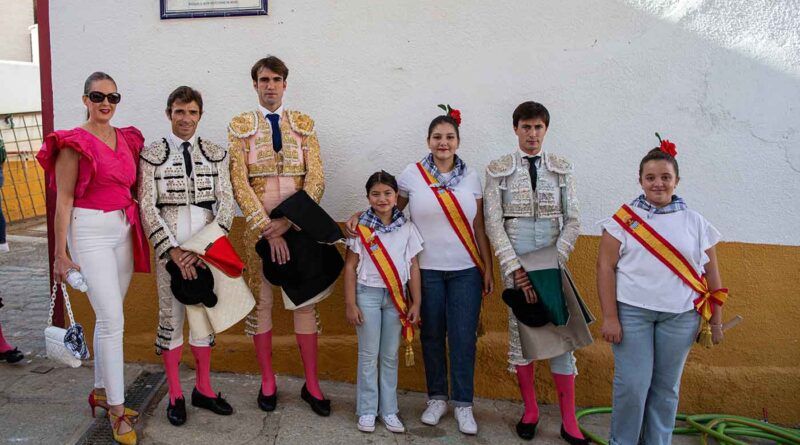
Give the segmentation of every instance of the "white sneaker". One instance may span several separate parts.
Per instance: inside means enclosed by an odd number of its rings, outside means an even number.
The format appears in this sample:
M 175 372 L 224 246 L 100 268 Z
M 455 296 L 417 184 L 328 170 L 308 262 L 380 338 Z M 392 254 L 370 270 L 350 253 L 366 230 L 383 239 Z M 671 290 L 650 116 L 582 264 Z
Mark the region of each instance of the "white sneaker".
M 405 428 L 403 424 L 396 414 L 392 414 L 385 416 L 381 416 L 381 419 L 385 426 L 390 432 L 397 433 L 405 433 Z
M 474 418 L 471 405 L 466 407 L 455 407 L 455 415 L 458 425 L 460 431 L 465 434 L 472 435 L 477 434 L 478 428 Z
M 376 415 L 363 415 L 359 417 L 357 428 L 361 431 L 366 432 L 373 432 L 375 429 L 375 425 Z
M 421 417 L 421 422 L 428 425 L 434 426 L 438 424 L 441 418 L 447 411 L 447 405 L 446 401 L 442 400 L 431 399 L 427 401 L 427 408 L 423 413 Z
M 0 243 L 0 252 L 9 252 L 10 250 L 8 243 Z

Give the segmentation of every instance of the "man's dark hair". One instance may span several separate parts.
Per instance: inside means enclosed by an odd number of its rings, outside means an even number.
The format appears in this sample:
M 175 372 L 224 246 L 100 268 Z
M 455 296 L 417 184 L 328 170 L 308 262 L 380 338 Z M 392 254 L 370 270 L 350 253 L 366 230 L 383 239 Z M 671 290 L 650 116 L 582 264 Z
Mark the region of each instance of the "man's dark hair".
M 203 111 L 203 101 L 200 92 L 188 86 L 178 86 L 169 96 L 167 102 L 167 109 L 166 107 L 167 114 L 171 115 L 172 107 L 174 102 L 178 101 L 185 104 L 191 103 L 192 101 L 197 102 L 201 115 Z
M 520 120 L 527 120 L 536 118 L 540 118 L 544 122 L 546 127 L 549 127 L 550 119 L 549 113 L 545 106 L 539 103 L 532 101 L 528 101 L 520 104 L 514 111 L 512 116 L 513 122 L 513 127 L 516 129 Z
M 251 77 L 254 82 L 257 81 L 258 71 L 265 68 L 282 76 L 284 81 L 287 80 L 289 72 L 288 68 L 282 60 L 274 56 L 268 56 L 257 61 L 251 69 Z

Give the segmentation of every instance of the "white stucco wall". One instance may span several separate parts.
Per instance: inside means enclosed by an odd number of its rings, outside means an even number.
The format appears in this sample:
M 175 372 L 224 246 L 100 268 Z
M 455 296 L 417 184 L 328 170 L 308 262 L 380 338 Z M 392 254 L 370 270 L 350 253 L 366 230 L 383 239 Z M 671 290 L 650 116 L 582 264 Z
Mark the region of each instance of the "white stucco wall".
M 39 64 L 0 60 L 0 114 L 7 114 L 40 111 L 41 107 Z
M 0 60 L 8 60 L 24 62 L 30 62 L 33 60 L 29 27 L 34 24 L 34 5 L 32 0 L 0 0 Z
M 544 148 L 568 155 L 576 164 L 584 234 L 598 234 L 595 223 L 638 194 L 637 161 L 656 143 L 655 130 L 677 143 L 682 179 L 678 192 L 718 227 L 729 241 L 800 245 L 800 206 L 793 204 L 800 185 L 800 73 L 800 9 L 795 0 L 756 0 L 748 2 L 677 0 L 485 2 L 454 0 L 427 2 L 300 0 L 270 3 L 270 16 L 159 21 L 158 2 L 51 0 L 51 22 L 56 128 L 79 125 L 84 112 L 80 100 L 84 78 L 93 70 L 104 70 L 116 77 L 123 99 L 114 124 L 139 126 L 148 139 L 159 137 L 170 129 L 162 111 L 169 91 L 184 83 L 202 90 L 207 107 L 200 133 L 224 142 L 226 121 L 237 112 L 256 107 L 256 99 L 249 76 L 250 65 L 266 54 L 279 55 L 290 67 L 286 103 L 316 117 L 329 184 L 322 204 L 339 220 L 366 206 L 362 185 L 369 174 L 381 168 L 397 173 L 426 153 L 425 134 L 428 122 L 439 113 L 436 104 L 446 102 L 463 111 L 461 157 L 481 172 L 489 160 L 516 148 L 510 113 L 523 100 L 538 100 L 548 107 L 553 117 Z

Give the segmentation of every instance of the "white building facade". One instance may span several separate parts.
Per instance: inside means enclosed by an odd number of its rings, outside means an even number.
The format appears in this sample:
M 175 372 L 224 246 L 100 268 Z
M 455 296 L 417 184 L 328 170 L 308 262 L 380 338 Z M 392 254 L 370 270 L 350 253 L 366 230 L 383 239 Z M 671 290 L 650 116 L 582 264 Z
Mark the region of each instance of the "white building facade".
M 728 241 L 799 246 L 800 206 L 786 205 L 800 188 L 800 11 L 794 1 L 717 2 L 701 0 L 660 0 L 528 2 L 509 1 L 487 2 L 453 0 L 402 2 L 355 0 L 344 2 L 300 0 L 270 2 L 268 16 L 160 20 L 158 2 L 52 0 L 50 5 L 55 128 L 70 128 L 80 124 L 84 113 L 81 97 L 84 79 L 94 70 L 106 71 L 116 79 L 123 97 L 114 124 L 138 126 L 149 140 L 170 130 L 164 112 L 168 93 L 181 84 L 200 89 L 206 104 L 200 132 L 214 141 L 225 142 L 227 121 L 237 113 L 258 105 L 249 72 L 254 61 L 271 53 L 283 59 L 290 68 L 285 106 L 303 110 L 316 119 L 328 180 L 323 206 L 339 220 L 366 206 L 363 185 L 370 173 L 382 169 L 395 173 L 426 154 L 426 125 L 440 112 L 435 105 L 446 102 L 463 112 L 460 155 L 481 173 L 489 160 L 516 148 L 510 115 L 518 103 L 531 99 L 547 105 L 552 118 L 544 149 L 560 152 L 575 162 L 582 212 L 582 233 L 598 235 L 595 223 L 638 194 L 637 164 L 648 149 L 657 146 L 656 131 L 677 144 L 682 179 L 677 192 L 718 227 Z

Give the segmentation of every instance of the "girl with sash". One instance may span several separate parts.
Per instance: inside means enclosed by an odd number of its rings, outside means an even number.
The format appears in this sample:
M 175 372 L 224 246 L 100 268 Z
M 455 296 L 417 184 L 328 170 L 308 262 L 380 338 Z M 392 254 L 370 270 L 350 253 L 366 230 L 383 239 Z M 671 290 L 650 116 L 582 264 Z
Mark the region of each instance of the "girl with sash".
M 400 191 L 399 206 L 402 210 L 408 203 L 410 219 L 416 224 L 425 242 L 425 249 L 419 256 L 423 298 L 421 310 L 421 340 L 429 401 L 421 419 L 424 424 L 436 425 L 447 410 L 447 399 L 454 407 L 456 420 L 460 431 L 465 434 L 477 434 L 477 426 L 472 412 L 477 334 L 482 298 L 493 291 L 492 255 L 484 228 L 482 189 L 477 171 L 468 167 L 456 153 L 460 142 L 460 112 L 445 106 L 447 114 L 434 118 L 429 126 L 427 140 L 430 153 L 420 161 L 408 165 L 398 179 Z M 448 351 L 450 371 L 450 390 L 448 391 Z
M 367 181 L 366 187 L 370 208 L 360 216 L 357 228 L 358 237 L 348 239 L 344 279 L 345 287 L 346 316 L 350 324 L 356 326 L 358 337 L 357 403 L 358 429 L 365 432 L 375 431 L 375 417 L 379 414 L 388 431 L 401 433 L 406 430 L 397 415 L 399 410 L 397 400 L 398 351 L 401 335 L 405 341 L 406 365 L 413 366 L 413 328 L 420 320 L 420 272 L 416 256 L 422 249 L 422 237 L 413 223 L 407 221 L 396 205 L 398 187 L 396 179 L 382 170 L 373 174 Z
M 673 193 L 679 181 L 679 172 L 674 143 L 664 140 L 640 161 L 639 180 L 644 193 L 628 205 L 623 205 L 612 218 L 604 221 L 598 261 L 598 288 L 603 317 L 602 336 L 612 344 L 615 366 L 610 445 L 631 445 L 642 443 L 650 445 L 670 443 L 679 399 L 679 384 L 688 353 L 698 334 L 698 326 L 702 320 L 704 332 L 699 336 L 715 344 L 723 341 L 721 306 L 727 296 L 727 290 L 722 288 L 715 250 L 721 234 L 702 215 L 688 208 L 685 202 Z
M 455 154 L 460 142 L 459 127 L 461 120 L 460 111 L 441 104 L 447 114 L 434 118 L 429 125 L 427 140 L 430 153 L 420 161 L 408 165 L 398 178 L 399 194 L 397 207 L 402 211 L 408 206 L 410 220 L 414 222 L 425 242 L 425 248 L 419 255 L 422 295 L 420 335 L 428 394 L 427 406 L 420 419 L 426 425 L 436 425 L 447 411 L 447 400 L 453 404 L 459 429 L 464 434 L 477 434 L 477 425 L 473 417 L 474 370 L 477 336 L 482 297 L 491 293 L 493 288 L 492 254 L 484 228 L 482 189 L 477 172 L 469 167 Z M 355 216 L 347 224 L 348 236 L 355 235 Z M 448 362 L 450 369 L 450 390 L 448 386 Z

